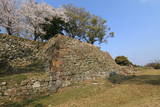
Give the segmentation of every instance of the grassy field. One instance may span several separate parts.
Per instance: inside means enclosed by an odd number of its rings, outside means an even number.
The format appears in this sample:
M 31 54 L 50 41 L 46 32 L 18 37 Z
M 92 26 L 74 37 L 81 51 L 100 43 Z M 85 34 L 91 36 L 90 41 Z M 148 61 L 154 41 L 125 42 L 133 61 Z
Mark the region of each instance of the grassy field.
M 149 69 L 147 70 L 143 70 L 135 75 L 133 78 L 126 79 L 120 83 L 116 84 L 111 83 L 107 80 L 102 80 L 88 81 L 82 82 L 84 83 L 75 84 L 70 87 L 65 88 L 60 90 L 59 91 L 58 93 L 54 93 L 47 96 L 41 96 L 26 100 L 17 104 L 22 105 L 28 107 L 160 107 L 160 70 L 153 70 Z M 16 106 L 19 107 L 21 106 Z

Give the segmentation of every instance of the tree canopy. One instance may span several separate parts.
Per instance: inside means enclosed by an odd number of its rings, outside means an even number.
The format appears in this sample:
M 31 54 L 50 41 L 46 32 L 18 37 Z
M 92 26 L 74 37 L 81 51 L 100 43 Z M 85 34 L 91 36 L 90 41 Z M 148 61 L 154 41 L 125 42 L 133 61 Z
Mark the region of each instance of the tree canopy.
M 72 5 L 64 5 L 63 7 L 66 11 L 66 15 L 68 16 L 69 20 L 69 21 L 66 28 L 66 32 L 68 36 L 79 39 L 80 40 L 93 44 L 96 42 L 97 42 L 101 43 L 106 41 L 108 37 L 113 37 L 114 35 L 114 33 L 112 32 L 110 32 L 110 28 L 106 25 L 106 20 L 98 16 L 92 14 L 87 11 L 83 8 L 79 8 Z
M 72 5 L 64 5 L 60 8 L 55 8 L 51 6 L 44 2 L 36 3 L 35 0 L 27 0 L 19 5 L 19 0 L 0 0 L 0 28 L 5 28 L 6 32 L 10 35 L 16 35 L 26 37 L 29 35 L 35 40 L 48 40 L 52 37 L 57 34 L 63 34 L 82 41 L 93 44 L 97 42 L 102 43 L 106 41 L 108 37 L 113 37 L 114 33 L 110 31 L 110 26 L 109 28 L 106 22 L 108 22 L 106 20 L 98 16 L 94 15 L 87 11 L 83 8 L 76 7 Z

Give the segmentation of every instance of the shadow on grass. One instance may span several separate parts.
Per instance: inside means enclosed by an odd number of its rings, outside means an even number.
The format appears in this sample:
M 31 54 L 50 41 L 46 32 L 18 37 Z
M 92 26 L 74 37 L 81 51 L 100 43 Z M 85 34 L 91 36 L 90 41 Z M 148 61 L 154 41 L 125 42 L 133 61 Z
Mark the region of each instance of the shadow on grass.
M 129 76 L 120 75 L 116 74 L 118 75 L 113 76 L 107 79 L 111 82 L 117 84 L 140 84 L 138 85 L 144 84 L 159 85 L 160 85 L 160 75 L 143 75 L 137 76 L 133 75 Z
M 0 72 L 0 77 L 5 76 L 11 75 L 24 73 L 37 72 L 44 72 L 44 65 L 41 61 L 37 61 L 29 65 L 21 67 L 10 67 L 7 69 L 1 69 Z

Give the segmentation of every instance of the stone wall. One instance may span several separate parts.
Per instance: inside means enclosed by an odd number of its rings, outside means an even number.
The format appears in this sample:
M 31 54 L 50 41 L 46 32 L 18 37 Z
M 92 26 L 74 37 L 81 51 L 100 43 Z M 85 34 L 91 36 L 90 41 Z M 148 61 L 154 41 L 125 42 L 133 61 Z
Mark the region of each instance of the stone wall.
M 47 68 L 49 74 L 54 81 L 53 85 L 52 83 L 53 90 L 55 90 L 55 85 L 57 90 L 60 87 L 64 87 L 74 83 L 77 82 L 88 80 L 93 80 L 97 78 L 104 78 L 108 77 L 110 72 L 114 72 L 119 73 L 121 72 L 120 67 L 120 66 L 115 63 L 115 62 L 107 52 L 104 52 L 100 50 L 100 49 L 93 45 L 76 40 L 65 36 L 59 35 L 55 38 L 52 38 L 51 40 L 47 42 L 43 48 L 40 56 L 43 56 L 43 59 L 46 60 L 46 67 Z
M 23 96 L 33 96 L 37 94 L 47 93 L 50 89 L 51 84 L 50 86 L 51 82 L 52 84 L 52 79 L 51 79 L 47 77 L 43 78 L 32 78 L 24 80 L 19 83 L 10 84 L 10 83 L 11 82 L 7 81 L 0 82 L 0 99 L 6 98 L 10 98 Z
M 43 44 L 38 42 L 33 41 L 26 39 L 13 36 L 6 35 L 4 34 L 0 34 L 0 60 L 2 63 L 2 60 L 7 60 L 11 66 L 22 66 L 30 64 L 37 59 L 36 53 L 39 51 L 40 47 L 42 47 Z
M 0 59 L 6 58 L 4 60 L 8 60 L 11 66 L 25 66 L 35 62 L 36 60 L 40 60 L 42 61 L 44 66 L 45 66 L 45 71 L 40 68 L 40 70 L 46 72 L 47 77 L 45 78 L 30 78 L 21 82 L 20 84 L 15 84 L 11 85 L 6 81 L 4 81 L 0 82 L 0 94 L 1 98 L 4 97 L 12 97 L 24 95 L 28 95 L 45 92 L 49 91 L 53 91 L 55 92 L 60 88 L 68 86 L 74 83 L 75 83 L 87 80 L 93 80 L 97 78 L 104 78 L 108 77 L 111 72 L 113 72 L 120 73 L 124 71 L 119 65 L 117 65 L 110 55 L 106 52 L 101 51 L 100 49 L 93 45 L 76 40 L 66 36 L 58 35 L 56 36 L 58 37 L 53 38 L 46 43 L 41 43 L 12 36 L 2 35 L 0 35 Z M 33 66 L 34 68 L 31 72 L 36 72 L 35 67 L 37 70 L 37 66 Z M 126 68 L 125 70 L 127 72 L 128 72 Z

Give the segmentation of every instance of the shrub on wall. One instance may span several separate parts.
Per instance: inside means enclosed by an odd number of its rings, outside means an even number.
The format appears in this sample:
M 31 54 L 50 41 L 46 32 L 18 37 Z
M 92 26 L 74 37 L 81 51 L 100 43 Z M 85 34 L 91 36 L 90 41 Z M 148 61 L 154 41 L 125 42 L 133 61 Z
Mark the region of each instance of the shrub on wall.
M 119 65 L 124 66 L 128 66 L 133 64 L 128 60 L 128 58 L 124 56 L 123 56 L 119 56 L 115 58 L 115 62 Z

